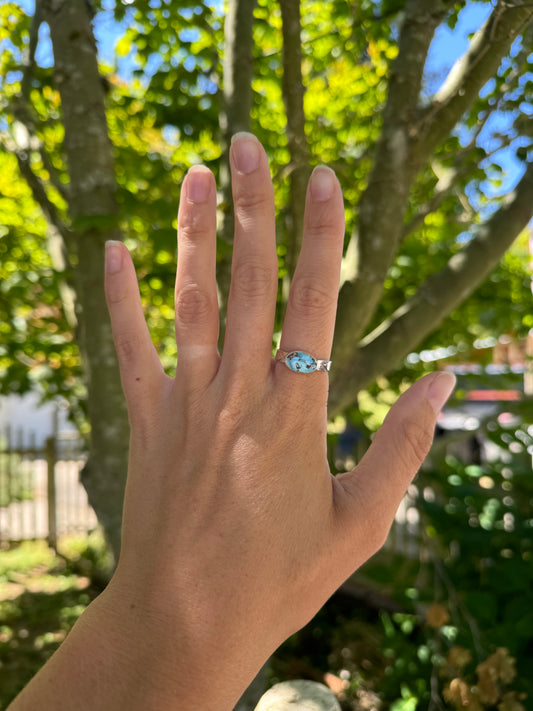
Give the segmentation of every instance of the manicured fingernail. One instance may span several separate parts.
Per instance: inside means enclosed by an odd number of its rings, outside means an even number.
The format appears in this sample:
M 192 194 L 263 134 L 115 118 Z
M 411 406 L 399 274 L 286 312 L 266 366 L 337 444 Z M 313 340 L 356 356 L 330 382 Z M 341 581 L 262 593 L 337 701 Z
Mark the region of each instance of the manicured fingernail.
M 439 413 L 451 394 L 456 384 L 456 378 L 451 372 L 442 372 L 437 374 L 430 384 L 426 395 L 436 414 Z
M 210 177 L 210 172 L 202 166 L 193 166 L 189 171 L 187 175 L 187 196 L 193 203 L 202 203 L 207 201 L 209 195 L 211 182 Z
M 312 173 L 310 181 L 310 189 L 313 200 L 321 202 L 329 199 L 332 197 L 335 185 L 335 174 L 328 166 L 317 166 Z
M 106 272 L 109 274 L 116 274 L 122 267 L 122 261 L 123 261 L 121 244 L 119 241 L 111 240 L 107 240 L 105 246 L 105 262 Z
M 244 132 L 239 132 L 232 137 L 231 146 L 231 155 L 236 168 L 240 173 L 248 174 L 256 170 L 259 164 L 260 155 L 258 141 L 252 134 Z

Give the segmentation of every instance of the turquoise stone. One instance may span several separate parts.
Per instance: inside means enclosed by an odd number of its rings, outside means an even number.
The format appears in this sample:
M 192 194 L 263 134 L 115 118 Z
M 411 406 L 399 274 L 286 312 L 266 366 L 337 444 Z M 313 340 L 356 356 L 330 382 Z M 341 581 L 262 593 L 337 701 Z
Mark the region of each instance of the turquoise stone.
M 290 353 L 285 360 L 286 364 L 292 371 L 302 373 L 310 373 L 315 371 L 317 367 L 316 360 L 310 355 L 304 352 L 296 351 Z

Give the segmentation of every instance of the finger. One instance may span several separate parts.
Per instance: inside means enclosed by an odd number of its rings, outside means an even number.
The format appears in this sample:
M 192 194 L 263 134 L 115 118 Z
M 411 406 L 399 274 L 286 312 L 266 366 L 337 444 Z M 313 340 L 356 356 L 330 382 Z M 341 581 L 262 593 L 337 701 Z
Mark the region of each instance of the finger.
M 175 294 L 175 317 L 178 358 L 177 380 L 193 385 L 210 381 L 216 372 L 219 360 L 217 345 L 219 323 L 216 281 L 216 187 L 214 177 L 208 169 L 202 166 L 195 166 L 189 170 L 182 187 L 178 216 L 178 257 Z
M 235 221 L 235 231 L 232 266 L 231 286 L 228 303 L 228 312 L 222 365 L 223 369 L 238 368 L 240 372 L 269 373 L 271 365 L 272 339 L 277 289 L 277 257 L 275 239 L 275 220 L 273 188 L 266 154 L 258 140 L 250 134 L 240 133 L 233 138 L 230 154 Z
M 106 296 L 111 322 L 115 347 L 119 363 L 123 388 L 130 410 L 138 407 L 139 401 L 149 394 L 154 383 L 164 375 L 160 361 L 151 339 L 143 313 L 135 270 L 129 253 L 125 245 L 118 241 L 107 241 L 106 246 L 106 263 L 105 286 Z
M 344 210 L 341 189 L 334 172 L 325 166 L 319 166 L 313 171 L 307 191 L 302 248 L 291 286 L 288 304 L 283 326 L 280 348 L 285 351 L 300 350 L 309 353 L 318 359 L 328 359 L 331 351 L 337 303 L 344 234 Z M 285 366 L 279 365 L 277 370 L 292 376 Z M 317 379 L 317 374 L 313 374 L 313 379 Z
M 455 386 L 455 378 L 452 373 L 440 372 L 426 376 L 414 384 L 392 407 L 363 459 L 353 472 L 338 476 L 335 481 L 340 485 L 339 507 L 341 536 L 348 536 L 348 545 L 359 537 L 359 544 L 368 547 L 367 557 L 372 554 L 384 543 L 398 507 L 408 487 L 426 456 L 432 443 L 438 415 Z

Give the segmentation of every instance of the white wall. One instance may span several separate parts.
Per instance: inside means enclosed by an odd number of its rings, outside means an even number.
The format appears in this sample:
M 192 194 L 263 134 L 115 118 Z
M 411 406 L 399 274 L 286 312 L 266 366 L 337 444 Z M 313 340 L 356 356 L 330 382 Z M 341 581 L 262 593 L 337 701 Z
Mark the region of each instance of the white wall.
M 0 437 L 4 438 L 6 427 L 11 427 L 12 444 L 18 444 L 19 432 L 23 432 L 23 445 L 30 445 L 30 433 L 33 433 L 35 446 L 42 447 L 46 439 L 54 433 L 54 420 L 57 420 L 57 433 L 75 432 L 76 430 L 73 424 L 68 421 L 68 410 L 57 402 L 50 402 L 40 405 L 40 397 L 35 393 L 28 393 L 24 395 L 0 396 Z

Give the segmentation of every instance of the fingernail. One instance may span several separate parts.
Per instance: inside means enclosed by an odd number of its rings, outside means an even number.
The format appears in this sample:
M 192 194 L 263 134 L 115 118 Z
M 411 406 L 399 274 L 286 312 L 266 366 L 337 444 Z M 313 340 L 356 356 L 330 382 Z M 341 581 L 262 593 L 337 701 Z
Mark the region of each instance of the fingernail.
M 310 181 L 310 189 L 313 200 L 321 202 L 329 199 L 332 197 L 335 185 L 335 174 L 328 166 L 317 166 L 312 173 Z
M 449 372 L 442 372 L 437 374 L 430 384 L 426 396 L 437 415 L 439 413 L 451 394 L 455 386 L 456 382 L 455 376 Z
M 187 196 L 193 203 L 202 203 L 207 201 L 209 195 L 211 182 L 210 177 L 210 172 L 202 166 L 193 166 L 189 171 L 187 175 Z
M 240 173 L 248 174 L 256 170 L 259 164 L 259 160 L 260 156 L 258 143 L 256 138 L 252 134 L 245 132 L 239 132 L 232 137 L 231 144 L 231 155 L 236 168 Z
M 107 274 L 116 274 L 122 267 L 122 253 L 121 242 L 113 240 L 108 240 L 105 244 L 105 266 Z

